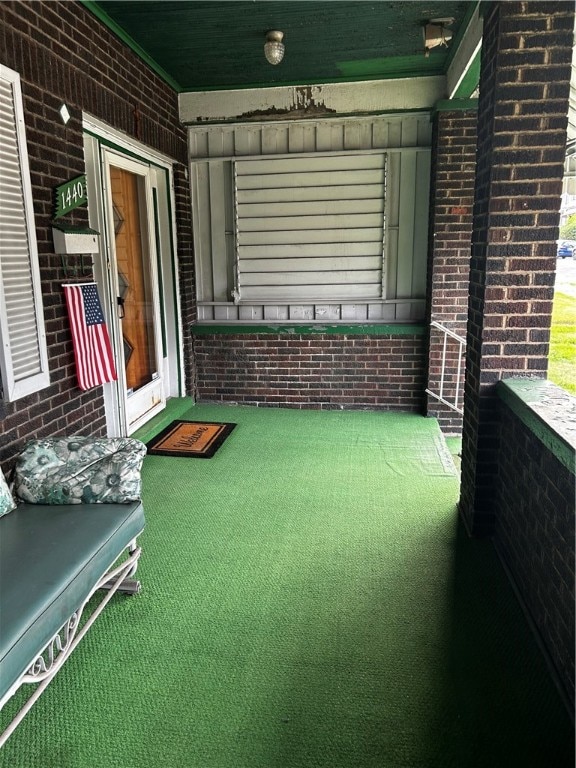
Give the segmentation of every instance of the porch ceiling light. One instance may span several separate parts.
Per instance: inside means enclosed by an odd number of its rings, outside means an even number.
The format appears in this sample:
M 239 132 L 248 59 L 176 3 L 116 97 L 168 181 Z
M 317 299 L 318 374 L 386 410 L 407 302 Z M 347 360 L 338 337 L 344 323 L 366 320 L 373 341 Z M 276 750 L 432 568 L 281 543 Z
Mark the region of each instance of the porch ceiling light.
M 266 36 L 266 41 L 264 45 L 264 53 L 267 60 L 270 64 L 275 65 L 279 64 L 282 60 L 284 56 L 285 47 L 282 41 L 284 36 L 283 32 L 276 30 L 270 30 Z

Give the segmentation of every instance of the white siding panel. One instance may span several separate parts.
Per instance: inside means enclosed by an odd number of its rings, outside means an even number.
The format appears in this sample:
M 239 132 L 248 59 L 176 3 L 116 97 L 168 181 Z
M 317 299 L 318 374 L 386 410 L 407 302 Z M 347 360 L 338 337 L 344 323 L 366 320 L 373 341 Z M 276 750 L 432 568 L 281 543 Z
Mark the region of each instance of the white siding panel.
M 414 240 L 414 251 L 411 293 L 412 297 L 424 297 L 426 293 L 426 284 L 428 237 L 429 191 L 430 168 L 431 160 L 430 153 L 417 153 L 415 205 Z
M 284 154 L 288 152 L 288 125 L 274 125 L 262 125 L 262 154 L 266 155 L 271 154 Z
M 312 285 L 322 285 L 329 284 L 345 286 L 352 284 L 373 284 L 380 279 L 380 270 L 358 270 L 338 271 L 334 269 L 320 271 L 314 271 L 242 272 L 242 287 L 249 286 L 291 286 L 307 284 Z
M 196 277 L 198 300 L 209 301 L 214 300 L 212 276 L 212 230 L 211 223 L 212 215 L 209 176 L 209 163 L 203 162 L 192 165 L 191 178 L 193 209 L 194 243 L 195 253 Z
M 377 228 L 382 226 L 382 215 L 378 213 L 365 214 L 335 215 L 327 214 L 319 216 L 296 216 L 264 217 L 250 217 L 239 219 L 242 231 L 246 233 L 253 232 L 264 232 L 269 231 L 278 232 L 290 230 L 301 230 L 305 227 L 306 233 L 311 229 L 318 231 L 347 229 L 352 226 L 359 228 Z
M 261 154 L 261 130 L 257 127 L 238 127 L 234 132 L 234 150 L 236 155 L 257 155 Z
M 267 321 L 283 321 L 289 319 L 289 305 L 279 305 L 273 306 L 275 305 L 266 305 L 264 308 L 264 319 Z
M 396 298 L 407 298 L 411 297 L 412 281 L 412 272 L 414 248 L 415 206 L 416 172 L 416 155 L 412 153 L 402 158 L 399 201 L 400 205 L 399 239 L 398 244 L 398 263 L 396 283 Z
M 295 303 L 302 299 L 319 300 L 327 300 L 356 298 L 361 299 L 379 299 L 379 288 L 367 285 L 355 285 L 343 286 L 339 284 L 331 284 L 317 285 L 310 285 L 292 286 L 292 293 L 288 294 L 286 287 L 282 285 L 278 286 L 250 286 L 242 291 L 243 298 L 248 301 L 257 299 L 265 301 L 276 300 L 283 302 Z
M 239 165 L 238 172 L 239 176 L 252 175 L 262 176 L 266 174 L 308 173 L 312 171 L 319 171 L 323 173 L 332 170 L 344 171 L 370 169 L 383 169 L 385 164 L 384 156 L 380 154 L 361 154 L 352 153 L 348 154 L 322 155 L 317 157 L 289 158 L 280 159 L 276 158 L 257 160 L 252 161 L 248 160 L 242 161 Z
M 238 204 L 238 215 L 243 218 L 269 216 L 304 216 L 338 214 L 382 213 L 384 209 L 384 201 L 382 197 L 356 200 L 342 199 L 343 191 L 338 199 L 316 201 L 271 203 Z
M 264 203 L 313 201 L 318 200 L 318 190 L 314 187 L 292 187 L 284 189 L 245 189 L 236 191 L 239 204 L 258 203 Z M 346 189 L 346 196 L 347 200 L 356 199 L 369 199 L 380 198 L 382 193 L 381 183 L 350 186 Z M 322 187 L 322 200 L 341 200 L 343 195 L 342 186 Z
M 239 306 L 239 319 L 245 321 L 260 321 L 264 319 L 264 307 L 261 305 L 253 306 L 255 305 L 249 305 L 245 306 Z
M 310 306 L 297 301 L 299 297 L 316 302 L 315 319 L 320 317 L 318 306 L 329 307 L 328 314 L 338 313 L 341 319 L 396 319 L 396 304 L 381 305 L 381 298 L 425 296 L 427 228 L 418 224 L 427 220 L 431 128 L 430 115 L 425 113 L 276 123 L 199 126 L 190 129 L 190 155 L 212 158 L 211 165 L 236 157 L 237 187 L 210 184 L 208 209 L 200 216 L 195 212 L 195 245 L 205 272 L 206 260 L 210 261 L 210 295 L 200 279 L 199 299 L 230 297 L 235 284 L 234 255 L 237 247 L 241 307 L 247 299 L 254 311 L 253 320 L 295 317 L 283 299 L 290 299 L 291 308 Z M 337 287 L 333 296 L 334 283 L 315 284 L 326 260 L 336 272 L 349 275 L 360 272 L 379 276 L 380 286 L 367 296 L 365 283 Z M 292 275 L 297 267 L 310 278 L 306 285 L 246 285 L 246 277 L 263 273 Z M 423 305 L 409 301 L 398 308 L 398 317 L 420 319 Z M 229 198 L 224 218 L 217 210 L 219 194 Z M 381 259 L 385 269 L 374 269 L 374 259 Z M 235 212 L 238 216 L 237 232 L 233 233 Z M 261 309 L 265 301 L 281 302 Z M 339 305 L 338 300 L 354 301 L 358 302 Z M 218 278 L 226 267 L 226 279 Z M 235 197 L 237 206 L 234 211 L 231 201 Z M 222 239 L 226 256 L 222 258 Z M 386 199 L 383 213 L 384 184 Z
M 371 242 L 380 242 L 382 237 L 382 231 L 380 227 L 376 228 L 350 229 L 346 230 L 313 230 L 305 231 L 297 230 L 293 231 L 289 230 L 272 232 L 238 232 L 238 245 L 268 245 L 277 244 L 348 243 Z
M 276 245 L 272 251 L 268 245 L 243 246 L 241 250 L 243 259 L 262 259 L 303 258 L 310 257 L 313 253 L 315 257 L 328 256 L 332 258 L 350 256 L 380 256 L 382 248 L 379 240 L 374 242 L 356 242 L 316 243 L 311 249 L 309 243 L 303 243 Z
M 337 171 L 318 172 L 269 174 L 238 175 L 238 189 L 268 189 L 306 186 L 321 187 L 375 184 L 384 183 L 384 169 L 374 169 L 373 170 Z
M 316 270 L 323 270 L 329 272 L 333 270 L 381 270 L 381 255 L 369 257 L 349 257 L 333 258 L 335 257 L 284 259 L 280 258 L 242 259 L 242 273 L 258 273 L 266 272 L 271 274 L 275 273 L 303 271 L 307 273 Z
M 211 235 L 213 300 L 220 301 L 228 299 L 227 286 L 228 273 L 227 264 L 226 233 L 226 208 L 222 203 L 225 198 L 224 191 L 225 187 L 224 174 L 226 165 L 212 163 L 209 167 L 210 207 L 211 214 L 210 219 Z

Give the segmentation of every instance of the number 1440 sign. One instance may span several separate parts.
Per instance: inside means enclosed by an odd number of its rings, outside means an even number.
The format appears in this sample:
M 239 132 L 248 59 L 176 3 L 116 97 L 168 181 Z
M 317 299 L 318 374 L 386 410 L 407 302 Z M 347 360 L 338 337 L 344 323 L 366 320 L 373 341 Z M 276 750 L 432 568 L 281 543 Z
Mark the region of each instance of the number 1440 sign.
M 87 204 L 86 181 L 85 174 L 71 180 L 62 185 L 58 186 L 55 190 L 55 209 L 54 218 L 58 218 L 66 214 L 76 208 Z

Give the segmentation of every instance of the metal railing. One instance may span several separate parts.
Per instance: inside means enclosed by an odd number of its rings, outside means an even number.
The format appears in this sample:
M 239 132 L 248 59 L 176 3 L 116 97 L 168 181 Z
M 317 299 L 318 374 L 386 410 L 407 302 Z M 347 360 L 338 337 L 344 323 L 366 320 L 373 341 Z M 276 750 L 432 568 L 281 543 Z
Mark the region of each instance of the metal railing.
M 463 409 L 458 406 L 460 391 L 463 353 L 466 346 L 466 340 L 448 328 L 433 320 L 430 325 L 440 331 L 444 334 L 442 352 L 439 392 L 434 392 L 427 388 L 426 393 L 454 410 L 459 414 L 463 414 Z M 446 367 L 447 345 L 448 337 L 450 337 L 459 343 L 455 388 L 453 400 L 447 399 L 444 395 L 446 372 Z

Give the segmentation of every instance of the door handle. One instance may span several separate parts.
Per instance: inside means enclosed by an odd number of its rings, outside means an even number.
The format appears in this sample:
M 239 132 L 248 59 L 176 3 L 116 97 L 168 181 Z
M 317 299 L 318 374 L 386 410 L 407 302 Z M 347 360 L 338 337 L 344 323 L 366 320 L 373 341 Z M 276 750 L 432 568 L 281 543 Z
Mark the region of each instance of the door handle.
M 125 317 L 125 313 L 124 300 L 122 297 L 118 296 L 117 299 L 117 304 L 119 308 L 118 315 L 119 319 L 123 319 Z

